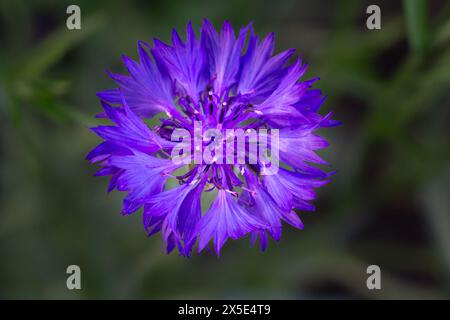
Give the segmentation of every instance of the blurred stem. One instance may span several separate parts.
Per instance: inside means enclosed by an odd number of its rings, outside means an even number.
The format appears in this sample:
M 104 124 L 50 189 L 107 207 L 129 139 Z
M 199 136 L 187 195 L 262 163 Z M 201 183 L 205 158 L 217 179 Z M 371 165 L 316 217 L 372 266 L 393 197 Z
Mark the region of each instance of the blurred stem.
M 426 186 L 421 198 L 423 204 L 429 213 L 426 217 L 431 228 L 435 240 L 439 258 L 442 260 L 442 272 L 445 278 L 447 292 L 450 294 L 450 232 L 450 218 L 448 214 L 450 207 L 450 203 L 446 194 L 443 190 L 447 190 L 448 184 L 448 178 L 450 175 L 449 167 L 445 173 L 433 181 Z
M 93 15 L 86 18 L 83 24 L 83 29 L 79 31 L 68 31 L 66 27 L 62 27 L 49 36 L 36 47 L 26 54 L 22 62 L 18 64 L 18 67 L 13 70 L 12 69 L 14 78 L 20 80 L 37 78 L 47 71 L 52 66 L 61 60 L 64 55 L 83 40 L 104 25 L 104 18 L 100 15 Z
M 403 1 L 405 9 L 406 22 L 408 37 L 411 46 L 416 55 L 417 55 L 421 58 L 427 54 L 429 48 L 430 40 L 430 35 L 427 14 L 428 13 L 426 0 L 405 0 Z

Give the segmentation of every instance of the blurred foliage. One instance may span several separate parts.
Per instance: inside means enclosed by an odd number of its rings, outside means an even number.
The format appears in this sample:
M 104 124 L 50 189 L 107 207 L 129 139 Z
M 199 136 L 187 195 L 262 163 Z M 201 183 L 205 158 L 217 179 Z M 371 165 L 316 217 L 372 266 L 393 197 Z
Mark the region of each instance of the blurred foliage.
M 450 3 L 432 0 L 378 1 L 382 14 L 382 30 L 368 31 L 365 26 L 367 1 L 299 1 L 289 0 L 264 2 L 231 0 L 226 2 L 196 1 L 78 1 L 82 14 L 82 30 L 70 31 L 65 28 L 66 8 L 72 2 L 51 0 L 0 2 L 0 173 L 0 298 L 398 298 L 450 298 L 450 206 L 448 195 L 450 184 Z M 94 93 L 113 86 L 104 70 L 124 71 L 119 58 L 123 52 L 136 57 L 136 41 L 156 37 L 168 41 L 172 27 L 182 29 L 189 19 L 198 26 L 204 16 L 218 25 L 228 18 L 237 27 L 252 20 L 259 35 L 275 31 L 277 51 L 295 47 L 310 65 L 308 76 L 321 75 L 320 86 L 328 96 L 323 112 L 333 110 L 336 118 L 343 121 L 342 127 L 322 131 L 332 145 L 321 153 L 339 171 L 332 183 L 319 191 L 316 213 L 301 213 L 306 229 L 300 233 L 285 226 L 281 243 L 271 242 L 266 253 L 250 247 L 247 240 L 228 241 L 219 259 L 208 253 L 184 259 L 174 254 L 168 256 L 162 251 L 160 236 L 146 238 L 138 213 L 125 218 L 119 214 L 122 193 L 106 194 L 106 180 L 91 177 L 95 169 L 84 161 L 85 154 L 100 141 L 87 129 L 98 121 L 93 116 L 101 110 Z M 66 266 L 77 263 L 82 269 L 82 291 L 66 290 Z M 382 269 L 382 291 L 369 291 L 366 287 L 366 267 L 377 263 Z

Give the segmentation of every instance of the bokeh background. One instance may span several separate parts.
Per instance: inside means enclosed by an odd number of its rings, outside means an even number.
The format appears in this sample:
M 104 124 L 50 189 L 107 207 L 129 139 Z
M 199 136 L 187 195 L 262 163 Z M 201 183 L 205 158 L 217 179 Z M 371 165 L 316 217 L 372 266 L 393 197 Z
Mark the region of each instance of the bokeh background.
M 293 299 L 312 298 L 413 299 L 450 298 L 450 58 L 450 3 L 446 1 L 357 1 L 231 0 L 218 2 L 173 0 L 169 1 L 12 1 L 0 0 L 0 299 L 44 299 L 195 298 L 252 298 Z M 228 18 L 236 28 L 252 20 L 259 35 L 275 31 L 277 52 L 291 47 L 296 48 L 310 66 L 307 77 L 321 76 L 320 86 L 328 96 L 322 112 L 334 110 L 336 119 L 343 121 L 343 126 L 321 132 L 332 144 L 320 153 L 338 172 L 331 183 L 318 191 L 317 212 L 300 214 L 307 228 L 300 232 L 286 226 L 280 243 L 271 242 L 266 253 L 250 246 L 248 240 L 228 241 L 219 257 L 206 253 L 185 260 L 175 252 L 168 256 L 162 251 L 160 235 L 148 239 L 142 226 L 140 213 L 125 217 L 120 215 L 122 193 L 106 193 L 107 178 L 93 178 L 95 169 L 84 160 L 85 154 L 101 141 L 87 128 L 97 123 L 93 116 L 101 110 L 95 92 L 115 86 L 104 71 L 124 72 L 120 57 L 124 53 L 136 58 L 137 39 L 151 41 L 152 37 L 169 40 L 172 27 L 183 29 L 189 19 L 198 28 L 203 17 L 208 17 L 218 27 Z M 79 4 L 82 12 L 82 30 L 69 31 L 66 27 L 66 9 L 69 4 Z M 69 291 L 66 287 L 66 267 L 71 264 L 80 265 L 82 273 L 82 290 Z M 369 291 L 366 286 L 366 267 L 373 264 L 380 265 L 382 273 L 382 290 Z M 369 4 L 379 4 L 382 15 L 382 29 L 371 31 L 366 28 L 366 9 Z

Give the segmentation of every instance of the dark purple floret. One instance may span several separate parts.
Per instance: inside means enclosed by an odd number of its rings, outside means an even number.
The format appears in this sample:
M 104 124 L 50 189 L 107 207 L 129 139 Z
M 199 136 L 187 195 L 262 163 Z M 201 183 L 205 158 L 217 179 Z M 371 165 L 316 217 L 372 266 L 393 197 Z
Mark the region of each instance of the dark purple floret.
M 317 129 L 338 125 L 329 114 L 322 116 L 318 112 L 324 100 L 322 92 L 312 87 L 317 78 L 301 81 L 307 66 L 299 59 L 289 63 L 295 51 L 291 49 L 274 55 L 274 37 L 272 33 L 261 40 L 255 35 L 251 24 L 241 29 L 237 36 L 227 20 L 219 33 L 206 18 L 197 37 L 191 24 L 187 24 L 185 42 L 174 29 L 171 46 L 155 39 L 153 45 L 138 41 L 139 62 L 122 56 L 129 75 L 109 74 L 118 86 L 98 93 L 104 110 L 98 117 L 109 119 L 113 124 L 91 128 L 104 141 L 88 154 L 87 159 L 102 166 L 96 175 L 111 176 L 108 192 L 114 189 L 128 193 L 123 201 L 122 213 L 126 215 L 143 208 L 143 224 L 149 236 L 160 231 L 168 253 L 176 247 L 183 256 L 189 256 L 196 243 L 200 252 L 212 241 L 217 255 L 228 238 L 237 239 L 249 234 L 252 244 L 259 239 L 262 250 L 266 249 L 269 234 L 275 240 L 280 240 L 283 221 L 301 230 L 303 225 L 296 211 L 312 211 L 315 207 L 309 202 L 316 197 L 315 190 L 328 182 L 330 174 L 314 165 L 328 165 L 314 151 L 327 147 L 327 141 L 314 133 Z M 203 133 L 209 129 L 221 131 L 240 129 L 246 133 L 253 131 L 263 132 L 270 148 L 277 146 L 280 164 L 275 174 L 267 174 L 271 166 L 259 157 L 253 158 L 247 153 L 233 150 L 231 163 L 225 163 L 218 159 L 217 149 L 213 149 L 211 162 L 179 162 L 174 155 L 177 146 L 185 144 L 191 159 L 217 145 L 228 151 L 230 140 L 235 146 L 234 136 L 201 136 L 200 145 L 194 142 L 199 130 Z M 180 132 L 188 132 L 193 138 L 187 141 L 173 138 Z M 158 117 L 158 124 L 150 127 L 144 120 Z M 207 194 L 211 198 L 209 207 L 201 208 Z M 245 147 L 250 149 L 251 140 L 245 140 Z M 246 163 L 237 162 L 241 155 Z

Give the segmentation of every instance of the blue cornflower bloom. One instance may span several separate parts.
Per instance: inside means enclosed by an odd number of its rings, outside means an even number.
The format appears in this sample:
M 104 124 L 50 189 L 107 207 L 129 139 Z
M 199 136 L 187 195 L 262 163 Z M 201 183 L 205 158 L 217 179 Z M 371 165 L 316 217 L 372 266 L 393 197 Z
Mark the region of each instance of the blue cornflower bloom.
M 197 37 L 191 24 L 187 25 L 185 42 L 174 29 L 172 36 L 172 46 L 155 39 L 153 45 L 138 41 L 139 62 L 124 56 L 123 61 L 130 75 L 109 74 L 119 87 L 97 93 L 105 111 L 97 116 L 109 119 L 114 125 L 102 125 L 91 129 L 105 141 L 88 153 L 87 159 L 102 166 L 95 175 L 112 177 L 107 191 L 115 189 L 128 193 L 123 201 L 122 213 L 128 215 L 143 207 L 143 224 L 149 236 L 160 231 L 168 253 L 177 247 L 183 256 L 189 256 L 198 239 L 198 251 L 202 251 L 212 239 L 217 256 L 228 238 L 237 239 L 249 234 L 252 243 L 258 241 L 265 251 L 269 235 L 276 240 L 281 238 L 282 221 L 302 230 L 303 225 L 295 210 L 315 210 L 310 201 L 316 197 L 314 190 L 328 182 L 330 175 L 313 164 L 327 164 L 314 152 L 327 146 L 326 140 L 314 134 L 317 129 L 337 125 L 337 121 L 331 119 L 331 113 L 323 116 L 317 112 L 325 99 L 321 91 L 312 87 L 316 79 L 300 81 L 307 67 L 298 59 L 289 63 L 294 53 L 292 49 L 274 55 L 274 37 L 273 32 L 261 40 L 255 35 L 251 24 L 241 29 L 237 38 L 230 23 L 226 21 L 218 33 L 206 18 Z M 245 133 L 259 129 L 281 166 L 268 175 L 269 167 L 274 167 L 274 163 L 269 164 L 259 151 L 252 157 L 249 151 L 253 138 L 244 136 L 244 151 L 236 150 L 235 136 L 206 136 L 201 133 L 209 129 L 224 130 L 241 129 Z M 231 162 L 224 163 L 212 145 L 231 150 Z M 207 151 L 213 151 L 210 161 L 179 161 L 182 159 L 200 157 Z M 202 197 L 208 192 L 215 196 L 209 208 L 202 208 Z M 159 124 L 151 128 L 144 120 L 158 116 Z M 180 140 L 179 132 L 187 132 L 192 138 Z M 197 130 L 201 130 L 199 143 L 194 143 Z M 177 186 L 170 188 L 169 180 L 178 181 Z M 180 153 L 177 148 L 181 145 L 187 147 Z M 258 148 L 263 143 L 257 141 Z

